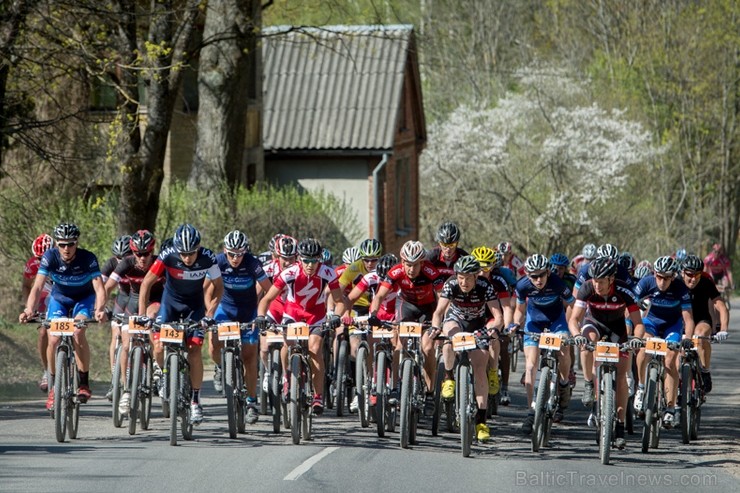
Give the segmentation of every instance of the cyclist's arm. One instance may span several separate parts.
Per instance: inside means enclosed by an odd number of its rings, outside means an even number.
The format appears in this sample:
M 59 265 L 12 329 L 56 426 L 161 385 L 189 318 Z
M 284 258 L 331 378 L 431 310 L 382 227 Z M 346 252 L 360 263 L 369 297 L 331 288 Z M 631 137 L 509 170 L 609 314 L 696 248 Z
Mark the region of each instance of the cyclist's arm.
M 33 315 L 37 305 L 46 280 L 47 276 L 42 274 L 37 274 L 32 286 L 29 292 L 24 309 L 19 319 L 22 322 Z
M 432 326 L 437 328 L 441 328 L 441 325 L 448 308 L 450 304 L 450 298 L 438 298 L 437 305 L 432 317 Z
M 146 316 L 146 309 L 149 303 L 151 288 L 158 280 L 159 276 L 150 270 L 146 274 L 142 283 L 140 287 L 139 298 L 139 306 L 138 311 L 140 316 Z
M 341 316 L 344 314 L 349 303 L 346 298 L 342 289 L 340 288 L 335 288 L 330 290 L 330 295 L 334 302 L 335 313 Z
M 570 334 L 574 337 L 579 335 L 581 332 L 581 324 L 585 314 L 585 307 L 579 304 L 575 304 L 572 309 L 570 313 L 570 317 L 568 319 L 568 325 Z
M 492 300 L 487 303 L 488 308 L 493 317 L 493 321 L 487 325 L 489 329 L 493 328 L 499 330 L 503 328 L 505 323 L 505 319 L 503 313 L 501 301 L 497 299 L 496 300 Z
M 269 291 L 272 286 L 272 282 L 269 278 L 265 277 L 264 279 L 258 280 L 257 287 L 257 293 L 258 297 L 259 297 L 261 293 L 265 293 Z
M 370 306 L 369 313 L 377 313 L 383 301 L 388 294 L 390 290 L 386 285 L 381 284 L 375 296 L 372 301 Z
M 712 302 L 715 309 L 718 312 L 720 321 L 720 330 L 727 332 L 729 327 L 729 312 L 725 303 L 723 302 L 721 297 L 716 297 Z
M 22 280 L 22 302 L 25 307 L 25 304 L 28 299 L 31 290 L 34 284 L 35 278 L 28 278 L 24 276 Z
M 520 326 L 522 325 L 525 319 L 526 315 L 526 306 L 527 306 L 526 302 L 522 303 L 517 303 L 514 313 L 512 322 Z
M 101 322 L 105 320 L 105 307 L 107 300 L 107 294 L 106 289 L 101 276 L 97 276 L 92 279 L 92 285 L 95 292 L 96 297 L 95 302 L 95 311 L 94 316 L 97 321 Z
M 692 310 L 688 309 L 682 309 L 682 315 L 684 322 L 684 338 L 691 338 L 694 334 L 695 323 L 694 323 Z
M 273 284 L 260 301 L 258 307 L 258 316 L 265 316 L 269 307 L 270 303 L 277 298 L 280 294 L 281 290 Z
M 104 288 L 106 292 L 106 297 L 110 297 L 111 294 L 113 290 L 118 284 L 118 282 L 111 277 L 108 277 L 106 281 L 105 280 Z
M 211 286 L 210 290 L 212 295 L 209 305 L 209 298 L 207 297 L 205 298 L 206 306 L 206 317 L 213 317 L 218 306 L 220 302 L 224 292 L 224 286 L 222 277 L 218 277 L 211 280 Z
M 639 338 L 643 338 L 645 334 L 645 330 L 644 325 L 641 318 L 639 309 L 633 311 L 629 314 L 629 318 L 632 323 L 633 329 L 633 335 Z

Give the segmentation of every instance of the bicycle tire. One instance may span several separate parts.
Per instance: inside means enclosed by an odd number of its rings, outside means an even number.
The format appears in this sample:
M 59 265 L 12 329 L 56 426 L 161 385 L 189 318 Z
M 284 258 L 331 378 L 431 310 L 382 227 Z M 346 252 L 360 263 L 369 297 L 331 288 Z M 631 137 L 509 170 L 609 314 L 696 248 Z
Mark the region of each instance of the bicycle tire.
M 129 413 L 128 431 L 129 435 L 135 435 L 136 429 L 139 405 L 139 395 L 141 384 L 142 348 L 135 346 L 130 353 L 130 381 L 129 390 L 130 394 Z
M 444 378 L 444 373 L 445 369 L 441 353 L 437 360 L 436 371 L 435 385 L 433 393 L 434 403 L 434 412 L 432 417 L 431 430 L 432 436 L 438 436 L 439 426 L 441 419 L 442 412 L 441 391 L 442 385 Z
M 323 337 L 323 356 L 325 372 L 324 373 L 324 386 L 325 402 L 327 409 L 333 409 L 335 405 L 335 394 L 337 390 L 336 371 L 333 347 L 333 343 L 335 339 L 333 336 L 333 332 Z
M 376 369 L 376 417 L 377 433 L 379 437 L 383 438 L 385 435 L 388 408 L 387 410 L 386 377 L 386 354 L 383 350 L 377 354 Z
M 600 429 L 600 439 L 599 450 L 600 460 L 603 465 L 608 465 L 610 460 L 610 455 L 614 431 L 615 412 L 614 401 L 614 392 L 612 375 L 608 373 L 602 373 L 601 384 L 602 389 L 600 397 L 601 404 L 600 407 L 601 412 L 599 421 Z
M 191 401 L 192 389 L 189 372 L 189 367 L 186 362 L 182 367 L 181 372 L 179 377 L 180 385 L 181 420 L 180 420 L 183 439 L 187 441 L 193 440 L 193 430 Z
M 512 350 L 510 354 L 510 369 L 512 373 L 515 373 L 517 369 L 519 352 L 518 335 L 515 334 L 511 336 L 511 341 Z
M 355 377 L 356 393 L 358 400 L 358 411 L 361 427 L 365 428 L 369 427 L 369 389 L 370 381 L 367 362 L 368 349 L 363 343 L 357 348 L 356 359 L 356 375 Z
M 273 433 L 279 433 L 281 425 L 281 413 L 282 409 L 280 385 L 281 383 L 281 374 L 280 353 L 280 349 L 274 349 L 268 353 L 268 367 L 270 372 L 268 388 L 272 410 Z
M 144 355 L 146 360 L 145 366 L 145 375 L 143 385 L 143 391 L 141 395 L 140 422 L 142 430 L 148 430 L 150 422 L 152 405 L 152 401 L 154 389 L 153 382 L 153 363 L 151 355 L 145 351 Z
M 627 407 L 625 410 L 625 431 L 630 435 L 634 434 L 634 400 L 634 396 L 628 396 Z
M 336 391 L 335 405 L 336 409 L 336 416 L 340 417 L 344 416 L 344 411 L 346 387 L 346 383 L 347 377 L 346 372 L 348 361 L 348 342 L 345 340 L 341 340 L 339 344 L 337 357 L 336 360 L 336 367 L 334 384 Z
M 119 345 L 116 349 L 115 356 L 115 360 L 112 377 L 112 416 L 114 427 L 118 428 L 122 427 L 123 421 L 123 417 L 119 411 L 119 405 L 122 391 L 121 386 L 122 362 L 121 360 L 122 356 L 121 346 Z
M 177 432 L 178 428 L 178 420 L 180 412 L 179 407 L 179 383 L 178 379 L 179 375 L 179 365 L 178 356 L 175 352 L 169 355 L 167 362 L 169 384 L 170 424 L 170 445 L 176 446 L 178 438 Z
M 469 457 L 471 451 L 472 435 L 472 422 L 470 414 L 471 405 L 470 400 L 471 384 L 470 386 L 469 372 L 470 370 L 467 364 L 459 364 L 457 374 L 457 386 L 456 391 L 458 395 L 458 409 L 461 445 L 462 457 Z
M 303 411 L 302 407 L 301 390 L 301 380 L 302 364 L 300 355 L 294 353 L 290 360 L 290 399 L 289 403 L 290 413 L 292 442 L 296 445 L 300 443 L 301 433 L 301 416 Z
M 698 434 L 700 426 L 701 412 L 701 407 L 696 404 L 693 408 L 693 412 L 694 414 L 692 419 L 691 434 L 691 440 L 698 440 Z
M 268 368 L 266 368 L 261 359 L 262 358 L 258 358 L 258 379 L 259 405 L 260 403 L 259 412 L 262 415 L 267 415 L 268 413 L 271 401 L 269 397 L 269 386 L 267 391 L 262 384 L 264 381 L 265 374 L 269 372 L 269 360 L 268 363 Z
M 302 383 L 303 391 L 301 392 L 303 401 L 302 412 L 302 438 L 307 441 L 312 440 L 312 433 L 313 411 L 312 405 L 313 393 L 311 372 L 309 364 L 307 363 L 303 365 L 306 370 L 302 377 L 303 381 Z
M 404 359 L 402 366 L 402 376 L 400 394 L 400 444 L 401 448 L 408 448 L 410 440 L 410 418 L 411 396 L 411 383 L 413 362 L 409 359 Z
M 409 443 L 412 445 L 417 445 L 417 436 L 420 408 L 419 403 L 422 403 L 424 398 L 424 387 L 422 383 L 422 378 L 418 364 L 413 366 L 412 382 L 410 414 L 409 439 Z
M 61 443 L 65 441 L 67 429 L 67 417 L 68 407 L 66 403 L 69 384 L 69 380 L 66 349 L 61 348 L 56 351 L 56 364 L 55 362 L 56 371 L 54 383 L 54 401 L 53 406 L 55 425 L 56 440 Z
M 79 372 L 76 364 L 76 360 L 73 359 L 70 365 L 70 382 L 71 386 L 67 403 L 68 407 L 67 420 L 68 418 L 67 430 L 67 434 L 70 439 L 76 439 L 78 434 L 79 422 L 80 401 L 78 397 L 79 385 Z
M 656 387 L 656 408 L 655 415 L 651 429 L 650 448 L 658 448 L 662 424 L 662 413 L 665 408 L 664 393 L 664 386 L 662 380 L 658 374 L 657 369 L 655 369 Z M 652 371 L 651 376 L 652 378 Z
M 680 380 L 681 403 L 680 408 L 680 424 L 682 440 L 682 444 L 689 444 L 691 439 L 691 423 L 692 419 L 691 412 L 691 404 L 693 401 L 693 397 L 691 389 L 693 378 L 691 365 L 687 362 L 681 365 Z
M 237 408 L 235 400 L 235 375 L 234 354 L 230 351 L 224 351 L 222 355 L 223 361 L 223 390 L 226 398 L 227 418 L 229 437 L 233 439 L 237 438 L 237 418 L 236 414 Z
M 650 368 L 648 374 L 649 377 L 646 383 L 645 388 L 643 406 L 645 412 L 641 444 L 641 449 L 643 453 L 647 453 L 650 446 L 652 432 L 651 430 L 655 423 L 656 419 L 657 404 L 656 400 L 657 384 L 657 370 Z
M 532 452 L 538 452 L 544 440 L 545 430 L 545 416 L 551 377 L 549 367 L 545 366 L 541 370 L 540 378 L 535 401 L 535 414 L 531 439 L 532 445 Z
M 244 434 L 246 431 L 246 394 L 244 390 L 243 373 L 243 369 L 240 357 L 235 355 L 235 395 L 237 423 L 237 432 Z M 259 386 L 261 387 L 261 381 Z

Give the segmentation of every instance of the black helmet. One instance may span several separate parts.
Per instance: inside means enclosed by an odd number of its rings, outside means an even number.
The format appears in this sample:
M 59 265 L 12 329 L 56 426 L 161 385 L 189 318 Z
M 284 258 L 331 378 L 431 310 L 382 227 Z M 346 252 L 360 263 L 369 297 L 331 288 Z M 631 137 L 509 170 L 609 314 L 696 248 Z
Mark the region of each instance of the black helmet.
M 131 254 L 131 250 L 130 245 L 131 236 L 127 235 L 123 235 L 116 239 L 113 244 L 111 250 L 113 255 L 119 259 Z
M 359 245 L 360 258 L 377 258 L 381 256 L 383 252 L 382 245 L 380 241 L 376 239 L 372 239 L 368 238 L 361 242 L 360 247 Z
M 458 226 L 453 222 L 444 222 L 439 228 L 436 234 L 436 241 L 441 243 L 450 244 L 459 242 L 460 236 L 460 232 Z
M 633 256 L 628 252 L 624 252 L 619 255 L 618 263 L 625 268 L 630 272 L 634 270 L 636 266 L 636 262 Z
M 617 263 L 610 257 L 607 256 L 597 257 L 597 258 L 590 262 L 588 270 L 589 276 L 593 279 L 600 279 L 616 275 L 617 269 Z
M 55 227 L 53 234 L 55 240 L 77 240 L 80 235 L 80 230 L 75 224 L 71 223 L 62 223 Z
M 454 270 L 456 273 L 469 274 L 474 274 L 478 273 L 481 269 L 480 263 L 471 255 L 467 255 L 459 258 L 454 265 Z
M 375 271 L 378 277 L 382 278 L 386 276 L 389 270 L 395 265 L 399 263 L 399 259 L 395 255 L 391 254 L 387 254 L 382 256 L 379 260 L 377 265 Z
M 683 270 L 694 271 L 698 272 L 704 270 L 704 263 L 702 259 L 696 255 L 690 253 L 685 259 L 683 263 Z
M 317 239 L 311 238 L 306 238 L 299 243 L 297 247 L 297 251 L 299 256 L 305 258 L 321 258 L 322 252 L 322 248 L 320 244 Z
M 150 231 L 146 230 L 138 230 L 131 236 L 130 243 L 130 247 L 133 253 L 145 252 L 149 252 L 153 250 L 155 246 L 155 239 L 153 235 Z

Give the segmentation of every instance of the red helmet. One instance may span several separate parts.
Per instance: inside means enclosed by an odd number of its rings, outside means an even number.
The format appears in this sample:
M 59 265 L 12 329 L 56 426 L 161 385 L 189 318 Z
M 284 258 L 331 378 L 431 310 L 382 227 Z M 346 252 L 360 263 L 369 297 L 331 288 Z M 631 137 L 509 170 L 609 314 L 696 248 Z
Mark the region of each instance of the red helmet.
M 42 234 L 37 237 L 34 241 L 32 245 L 32 251 L 35 257 L 41 257 L 47 250 L 53 247 L 54 243 L 53 239 L 50 235 L 46 234 Z
M 155 245 L 155 239 L 153 235 L 150 231 L 146 230 L 138 230 L 131 236 L 130 241 L 130 248 L 134 253 L 143 252 L 150 252 L 154 249 Z

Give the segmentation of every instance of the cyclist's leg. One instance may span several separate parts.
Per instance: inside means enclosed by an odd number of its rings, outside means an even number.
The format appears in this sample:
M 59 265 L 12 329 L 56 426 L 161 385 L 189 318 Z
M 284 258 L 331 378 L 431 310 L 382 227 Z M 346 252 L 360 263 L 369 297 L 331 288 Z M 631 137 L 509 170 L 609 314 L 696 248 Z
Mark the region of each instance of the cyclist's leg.
M 312 374 L 312 381 L 315 394 L 322 395 L 324 394 L 324 373 L 325 371 L 323 357 L 323 337 L 321 334 L 321 328 L 319 327 L 312 330 L 309 338 L 308 345 Z
M 81 379 L 80 385 L 87 385 L 87 381 L 83 382 L 83 372 L 85 375 L 84 380 L 89 370 L 90 356 L 90 349 L 87 340 L 84 327 L 81 329 L 76 329 L 73 339 L 75 345 L 76 357 Z M 78 320 L 88 320 L 93 318 L 95 298 L 95 293 L 75 304 L 72 310 L 72 317 Z
M 488 396 L 487 366 L 489 356 L 487 350 L 475 349 L 469 353 L 471 363 L 473 368 L 474 380 L 474 389 L 479 412 L 484 411 L 483 416 L 485 419 L 485 411 L 487 410 Z
M 259 332 L 254 328 L 241 331 L 241 357 L 244 383 L 247 390 L 247 396 L 256 401 L 257 393 L 257 380 L 258 376 L 257 359 L 257 350 L 259 339 Z
M 562 385 L 567 384 L 571 365 L 571 358 L 569 348 L 565 346 L 558 353 L 559 366 L 558 364 L 560 383 Z M 550 331 L 560 335 L 565 338 L 569 335 L 568 328 L 564 313 L 550 326 Z
M 711 345 L 709 340 L 703 339 L 697 339 L 696 342 L 698 349 L 698 353 L 702 367 L 707 370 L 710 370 L 711 358 Z M 708 337 L 712 335 L 713 333 L 711 322 L 707 320 L 703 320 L 696 323 L 694 335 Z
M 646 369 L 648 358 L 643 348 L 639 350 L 637 357 L 637 363 L 638 373 L 635 379 L 642 388 L 646 382 Z M 642 337 L 655 337 L 657 333 L 657 328 L 650 318 L 643 318 L 643 324 L 646 330 Z M 639 337 L 639 334 L 634 334 Z
M 539 333 L 542 331 L 528 322 L 525 327 L 524 343 L 525 367 L 525 385 L 527 396 L 528 407 L 532 406 L 534 394 L 534 385 L 538 368 L 539 357 L 540 353 L 537 340 L 532 339 L 528 332 Z
M 617 415 L 617 420 L 620 422 L 624 422 L 625 418 L 625 411 L 628 404 L 629 392 L 627 377 L 631 369 L 631 353 L 620 353 L 619 363 L 617 365 L 616 393 Z
M 454 375 L 455 353 L 451 344 L 444 344 L 443 349 L 443 357 L 445 369 L 445 380 L 454 380 Z M 447 337 L 451 337 L 461 331 L 461 324 L 456 318 L 447 318 L 442 325 L 442 333 Z
M 672 409 L 676 403 L 676 399 L 678 392 L 678 375 L 679 351 L 668 351 L 665 360 L 665 387 L 667 408 Z M 683 323 L 680 319 L 677 325 L 664 329 L 664 338 L 670 342 L 680 342 L 683 330 Z
M 44 372 L 48 372 L 48 368 L 47 349 L 49 341 L 48 332 L 44 326 L 40 325 L 38 329 L 37 345 L 37 349 L 42 367 Z
M 121 336 L 122 344 L 121 348 L 122 374 L 125 377 L 128 366 L 129 360 L 129 354 L 130 336 L 127 330 L 123 330 L 123 327 L 121 327 Z M 124 378 L 124 389 L 128 390 L 127 386 L 128 384 L 128 378 Z

